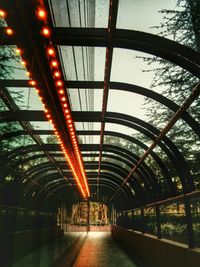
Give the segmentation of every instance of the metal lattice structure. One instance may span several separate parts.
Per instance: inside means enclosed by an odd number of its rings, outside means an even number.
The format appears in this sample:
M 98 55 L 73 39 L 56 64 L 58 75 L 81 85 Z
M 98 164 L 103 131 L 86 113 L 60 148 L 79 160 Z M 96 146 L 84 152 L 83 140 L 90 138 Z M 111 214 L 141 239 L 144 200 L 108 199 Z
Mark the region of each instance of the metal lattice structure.
M 81 161 L 83 163 L 91 196 L 95 201 L 105 201 L 109 204 L 114 203 L 118 210 L 131 209 L 192 192 L 199 189 L 194 181 L 190 167 L 185 156 L 175 143 L 167 135 L 166 127 L 169 132 L 176 120 L 181 119 L 196 136 L 200 137 L 200 124 L 187 109 L 199 97 L 200 86 L 191 89 L 191 96 L 185 100 L 188 104 L 179 105 L 161 94 L 138 85 L 110 80 L 113 64 L 113 50 L 119 48 L 147 53 L 168 61 L 186 70 L 198 79 L 200 78 L 200 58 L 199 53 L 190 48 L 165 38 L 144 32 L 116 28 L 118 12 L 118 0 L 110 1 L 108 28 L 92 28 L 92 22 L 95 18 L 90 18 L 89 27 L 73 27 L 68 14 L 69 26 L 57 26 L 54 12 L 56 12 L 51 1 L 8 0 L 0 2 L 0 8 L 6 12 L 5 19 L 7 23 L 6 27 L 1 28 L 0 35 L 1 45 L 9 46 L 14 45 L 22 50 L 21 56 L 27 63 L 27 69 L 32 73 L 32 80 L 18 79 L 1 79 L 0 84 L 0 94 L 6 108 L 0 112 L 0 124 L 17 122 L 22 126 L 18 130 L 1 133 L 0 142 L 8 142 L 14 138 L 25 138 L 29 136 L 35 143 L 23 145 L 1 153 L 1 183 L 3 184 L 6 177 L 14 174 L 17 178 L 14 186 L 3 188 L 1 202 L 8 203 L 7 194 L 13 195 L 13 199 L 9 200 L 13 206 L 17 200 L 22 206 L 31 203 L 37 206 L 41 205 L 45 208 L 54 210 L 63 203 L 71 204 L 82 197 L 77 190 L 77 181 L 75 181 L 72 169 L 66 162 L 63 151 L 71 158 L 72 164 L 77 171 L 83 190 L 86 190 L 81 169 Z M 136 94 L 153 100 L 160 103 L 176 115 L 174 123 L 172 119 L 163 130 L 157 128 L 146 121 L 122 112 L 107 111 L 109 92 L 113 91 L 122 92 L 128 92 L 131 96 Z M 43 109 L 28 110 L 19 108 L 9 93 L 8 88 L 21 88 L 26 92 L 35 88 L 35 80 L 40 90 L 39 94 L 50 113 L 50 119 L 54 123 L 62 141 L 63 147 L 56 143 L 44 143 L 42 137 L 48 135 L 56 135 L 53 129 L 44 128 L 37 129 L 32 126 L 30 122 L 44 122 L 48 121 Z M 66 119 L 63 107 L 62 99 L 55 84 L 57 80 L 53 76 L 50 64 L 51 58 L 46 52 L 50 45 L 55 50 L 64 82 L 62 92 L 66 97 L 74 127 L 81 153 L 77 154 Z M 117 132 L 106 129 L 108 123 L 112 125 L 120 125 L 137 131 L 147 138 L 164 153 L 167 160 L 154 150 L 140 140 L 126 133 Z M 94 50 L 97 47 L 105 48 L 105 55 L 104 80 L 98 81 L 94 80 Z M 66 79 L 65 57 L 63 53 L 63 48 L 72 48 L 72 57 L 75 63 L 76 79 Z M 127 148 L 105 143 L 105 136 L 126 140 L 141 150 L 141 155 Z M 84 79 L 78 79 L 78 62 L 75 52 L 76 46 L 81 48 L 83 63 L 88 72 Z M 85 102 L 89 101 L 87 110 L 73 110 L 73 106 L 76 101 L 69 92 L 77 91 L 80 100 L 85 92 Z M 44 24 L 50 30 L 51 36 L 46 38 L 41 32 L 44 23 L 37 18 L 37 12 L 40 8 L 47 13 Z M 95 91 L 103 89 L 102 106 L 102 111 L 94 111 L 94 103 Z M 181 190 L 179 190 L 171 175 L 170 167 L 181 182 Z M 161 176 L 145 160 L 149 155 L 158 168 Z M 91 138 L 87 140 L 85 136 L 99 137 L 99 143 L 92 142 Z M 93 122 L 101 125 L 98 130 L 92 127 Z M 75 129 L 77 122 L 83 125 L 83 129 Z M 8 34 L 7 29 L 12 29 L 14 34 Z M 19 200 L 14 196 L 19 192 Z M 94 10 L 94 5 L 87 6 Z M 84 193 L 87 199 L 90 194 Z M 81 156 L 80 162 L 77 155 Z

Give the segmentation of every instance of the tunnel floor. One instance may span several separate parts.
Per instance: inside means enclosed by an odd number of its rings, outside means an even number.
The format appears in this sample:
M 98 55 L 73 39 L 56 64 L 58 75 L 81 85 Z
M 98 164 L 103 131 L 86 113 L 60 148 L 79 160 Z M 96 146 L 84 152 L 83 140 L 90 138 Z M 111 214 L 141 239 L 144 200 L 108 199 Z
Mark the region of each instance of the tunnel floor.
M 43 246 L 35 251 L 23 257 L 23 258 L 12 264 L 8 267 L 23 267 L 27 266 L 32 267 L 66 267 L 70 266 L 79 267 L 108 267 L 112 266 L 135 267 L 148 267 L 139 260 L 133 253 L 125 249 L 123 245 L 116 243 L 113 239 L 110 231 L 92 231 L 87 234 L 86 232 L 79 233 L 77 232 L 71 233 L 67 233 L 60 239 L 52 243 L 52 242 Z
M 123 247 L 116 243 L 113 239 L 110 232 L 89 232 L 84 242 L 77 258 L 73 266 L 76 267 L 95 267 L 99 266 L 104 267 L 108 266 L 139 267 L 144 266 L 130 254 L 130 252 L 124 250 Z

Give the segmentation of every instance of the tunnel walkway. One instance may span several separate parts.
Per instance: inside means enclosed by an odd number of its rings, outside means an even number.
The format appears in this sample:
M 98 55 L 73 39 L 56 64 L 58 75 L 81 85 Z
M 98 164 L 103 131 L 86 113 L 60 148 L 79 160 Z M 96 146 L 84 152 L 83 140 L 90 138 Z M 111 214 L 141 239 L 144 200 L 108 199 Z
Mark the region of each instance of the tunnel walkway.
M 112 237 L 110 232 L 89 232 L 85 241 L 74 264 L 74 267 L 95 267 L 100 266 L 104 267 L 108 266 L 139 267 L 144 266 L 135 258 L 130 253 L 126 251 L 118 244 L 114 241 Z

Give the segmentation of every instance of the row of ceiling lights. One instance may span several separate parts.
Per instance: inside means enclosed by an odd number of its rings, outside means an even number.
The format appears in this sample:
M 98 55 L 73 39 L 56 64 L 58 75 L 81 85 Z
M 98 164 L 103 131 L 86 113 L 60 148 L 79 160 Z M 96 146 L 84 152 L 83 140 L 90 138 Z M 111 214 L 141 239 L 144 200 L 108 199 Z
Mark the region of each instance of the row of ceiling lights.
M 41 20 L 43 25 L 41 31 L 42 36 L 46 39 L 47 46 L 46 47 L 47 57 L 49 61 L 50 66 L 57 91 L 65 117 L 71 140 L 76 158 L 78 162 L 78 168 L 74 167 L 77 165 L 73 159 L 73 155 L 70 155 L 66 148 L 62 139 L 61 135 L 55 125 L 51 114 L 44 99 L 41 94 L 42 93 L 37 84 L 35 80 L 31 79 L 28 83 L 32 86 L 35 87 L 40 99 L 43 104 L 47 118 L 52 125 L 56 136 L 63 151 L 66 159 L 69 164 L 71 169 L 73 173 L 78 186 L 84 198 L 89 198 L 90 194 L 87 181 L 82 159 L 81 154 L 78 143 L 74 125 L 72 118 L 66 91 L 64 87 L 64 79 L 61 77 L 63 76 L 61 71 L 59 68 L 59 62 L 56 55 L 57 53 L 51 41 L 51 31 L 47 24 L 47 14 L 46 10 L 42 7 L 37 7 L 36 14 L 39 20 Z M 13 29 L 6 27 L 6 35 L 13 35 L 14 33 Z M 0 17 L 5 18 L 6 14 L 4 10 L 0 10 Z M 22 49 L 17 48 L 15 53 L 22 55 Z M 21 62 L 23 66 L 26 66 L 26 61 L 22 60 Z M 31 73 L 27 70 L 27 74 L 30 78 Z

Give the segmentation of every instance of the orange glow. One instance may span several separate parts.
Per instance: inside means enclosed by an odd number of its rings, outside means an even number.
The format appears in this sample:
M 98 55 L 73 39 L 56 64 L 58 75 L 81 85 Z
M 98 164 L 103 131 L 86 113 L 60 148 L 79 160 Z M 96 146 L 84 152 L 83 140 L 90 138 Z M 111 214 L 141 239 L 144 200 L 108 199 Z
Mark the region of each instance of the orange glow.
M 6 14 L 5 11 L 1 10 L 0 11 L 0 16 L 1 18 L 5 18 Z
M 53 67 L 57 67 L 58 66 L 58 62 L 56 60 L 52 60 L 51 63 L 52 68 Z
M 62 89 L 60 89 L 59 92 L 59 94 L 64 94 L 64 90 Z
M 27 63 L 23 60 L 22 59 L 21 63 L 24 67 L 26 64 Z
M 55 71 L 54 74 L 54 76 L 58 78 L 59 76 L 60 78 L 61 73 L 59 71 Z
M 46 11 L 44 9 L 40 8 L 37 13 L 38 18 L 41 19 L 46 19 Z
M 63 86 L 63 84 L 62 80 L 58 80 L 56 83 L 56 85 L 60 87 L 61 86 Z
M 65 113 L 69 114 L 67 113 L 69 113 L 69 109 L 65 109 Z
M 55 50 L 52 48 L 48 48 L 47 51 L 50 56 L 54 55 L 55 54 Z
M 10 28 L 7 28 L 6 31 L 7 35 L 13 35 L 14 31 Z
M 46 36 L 44 37 L 49 37 L 51 32 L 50 32 L 49 28 L 45 27 L 42 29 L 42 35 Z
M 49 114 L 47 114 L 46 117 L 49 118 L 52 116 Z
M 16 54 L 21 54 L 22 50 L 21 52 L 21 49 L 18 48 L 15 50 Z
M 30 80 L 29 83 L 30 85 L 35 86 L 36 84 L 37 83 L 33 80 Z
M 27 76 L 30 76 L 31 74 L 28 70 L 26 73 Z
M 37 88 L 36 87 L 36 92 L 39 93 L 41 91 Z
M 66 108 L 68 106 L 66 102 L 65 104 L 62 105 Z
M 64 103 L 66 101 L 66 97 L 62 97 L 61 99 Z

